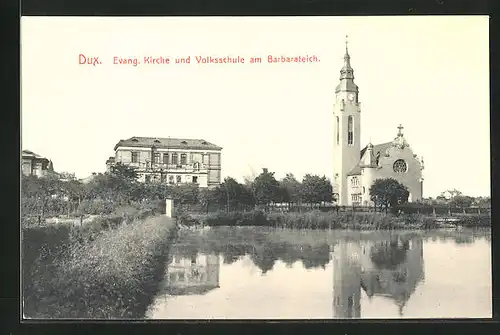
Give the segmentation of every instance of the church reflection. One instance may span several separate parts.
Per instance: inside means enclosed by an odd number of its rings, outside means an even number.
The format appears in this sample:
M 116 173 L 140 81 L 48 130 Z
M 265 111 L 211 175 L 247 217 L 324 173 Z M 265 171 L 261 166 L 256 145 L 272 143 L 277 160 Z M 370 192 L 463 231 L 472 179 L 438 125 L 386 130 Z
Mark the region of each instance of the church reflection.
M 204 294 L 219 287 L 220 259 L 218 255 L 210 254 L 196 253 L 188 258 L 180 254 L 174 254 L 166 270 L 167 274 L 164 283 L 164 290 L 171 295 L 181 295 Z
M 404 307 L 420 281 L 424 280 L 423 242 L 421 238 L 409 239 L 403 239 L 399 237 L 386 241 L 358 241 L 354 242 L 348 241 L 340 241 L 331 251 L 334 275 L 333 282 L 333 308 L 334 318 L 361 318 L 361 290 L 363 290 L 370 299 L 375 296 L 385 297 L 393 301 L 398 308 L 400 316 L 404 315 Z

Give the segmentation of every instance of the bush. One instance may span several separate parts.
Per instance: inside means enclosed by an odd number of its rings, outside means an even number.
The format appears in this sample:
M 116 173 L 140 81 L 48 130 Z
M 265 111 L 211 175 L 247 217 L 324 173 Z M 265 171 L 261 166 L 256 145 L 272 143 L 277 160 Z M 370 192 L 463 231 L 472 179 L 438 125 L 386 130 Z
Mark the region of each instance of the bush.
M 82 214 L 97 215 L 103 215 L 112 213 L 115 208 L 115 203 L 111 201 L 99 199 L 95 199 L 91 200 L 82 200 L 78 208 L 78 213 Z
M 174 224 L 164 216 L 146 219 L 142 224 L 122 225 L 116 229 L 103 231 L 91 242 L 83 244 L 76 243 L 71 245 L 66 257 L 58 259 L 57 266 L 51 268 L 53 273 L 45 278 L 44 289 L 37 296 L 39 309 L 29 310 L 28 317 L 85 318 L 136 318 L 143 317 L 155 294 L 163 275 L 168 248 L 175 233 Z M 41 281 L 37 276 L 33 281 Z

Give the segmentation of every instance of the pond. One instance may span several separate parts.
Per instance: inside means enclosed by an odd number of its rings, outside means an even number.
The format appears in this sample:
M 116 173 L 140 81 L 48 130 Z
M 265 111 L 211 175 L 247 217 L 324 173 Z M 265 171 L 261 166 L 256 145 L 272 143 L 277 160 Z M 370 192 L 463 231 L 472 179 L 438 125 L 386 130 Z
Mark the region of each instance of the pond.
M 388 232 L 310 231 L 277 230 L 265 228 L 219 227 L 207 230 L 182 231 L 172 250 L 160 291 L 146 316 L 152 319 L 317 319 L 350 318 L 376 319 L 413 318 L 492 318 L 491 243 L 490 231 L 443 231 L 421 232 L 396 231 Z

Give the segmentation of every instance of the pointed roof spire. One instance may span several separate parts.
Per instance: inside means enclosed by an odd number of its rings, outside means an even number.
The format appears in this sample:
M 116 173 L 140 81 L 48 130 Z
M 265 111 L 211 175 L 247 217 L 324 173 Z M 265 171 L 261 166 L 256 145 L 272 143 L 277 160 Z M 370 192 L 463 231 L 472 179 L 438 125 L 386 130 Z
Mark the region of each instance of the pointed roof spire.
M 349 56 L 348 51 L 348 35 L 346 35 L 346 40 L 345 41 L 346 47 L 346 51 L 345 55 L 348 56 Z
M 354 81 L 354 72 L 351 66 L 350 61 L 350 56 L 348 50 L 348 35 L 346 35 L 345 44 L 345 49 L 346 47 L 344 58 L 344 64 L 340 72 L 340 82 L 335 91 L 337 93 L 340 91 L 358 92 L 358 88 Z

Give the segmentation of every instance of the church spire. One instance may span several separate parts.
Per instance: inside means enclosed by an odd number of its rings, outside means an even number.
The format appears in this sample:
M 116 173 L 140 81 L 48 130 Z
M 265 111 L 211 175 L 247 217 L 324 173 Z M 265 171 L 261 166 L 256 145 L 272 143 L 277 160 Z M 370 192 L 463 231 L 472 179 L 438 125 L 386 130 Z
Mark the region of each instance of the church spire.
M 345 46 L 344 64 L 340 72 L 340 82 L 336 89 L 336 93 L 341 91 L 358 92 L 358 87 L 354 83 L 354 72 L 350 62 L 350 55 L 348 49 L 348 35 L 346 35 Z
M 343 69 L 350 70 L 348 69 L 352 70 L 352 68 L 350 62 L 350 56 L 348 50 L 348 35 L 346 35 L 345 45 L 346 47 L 344 58 L 344 65 Z

